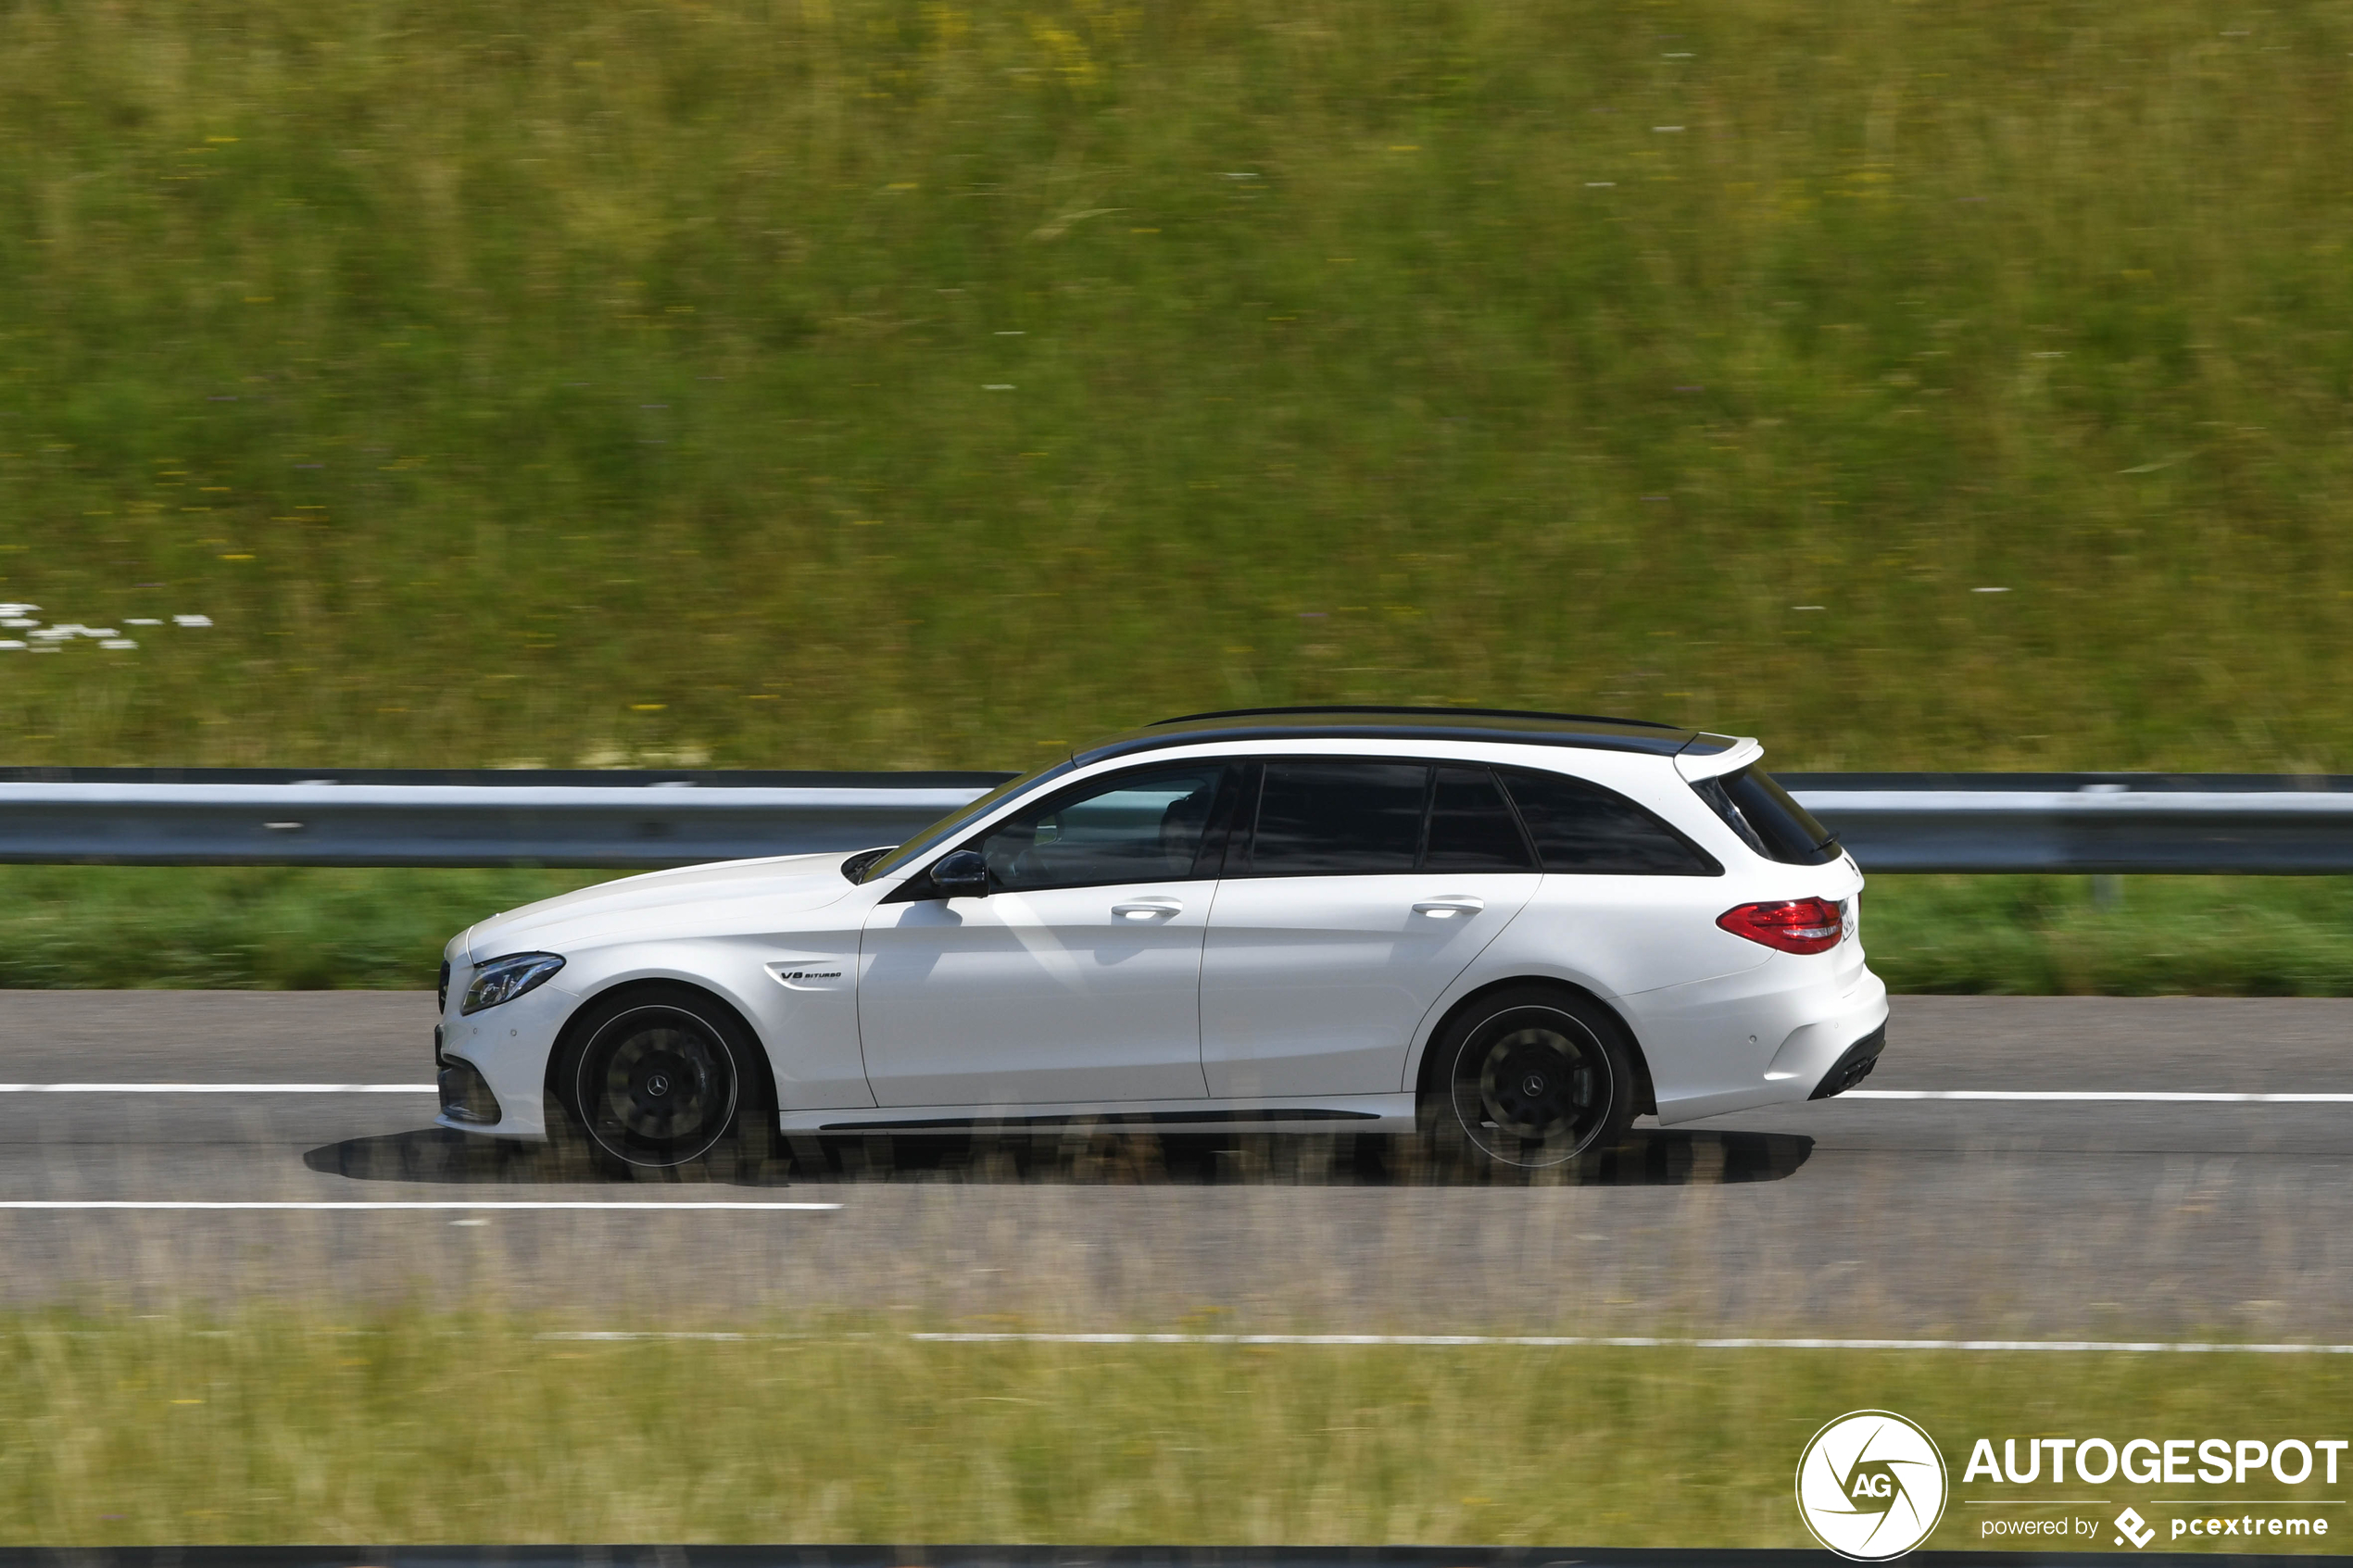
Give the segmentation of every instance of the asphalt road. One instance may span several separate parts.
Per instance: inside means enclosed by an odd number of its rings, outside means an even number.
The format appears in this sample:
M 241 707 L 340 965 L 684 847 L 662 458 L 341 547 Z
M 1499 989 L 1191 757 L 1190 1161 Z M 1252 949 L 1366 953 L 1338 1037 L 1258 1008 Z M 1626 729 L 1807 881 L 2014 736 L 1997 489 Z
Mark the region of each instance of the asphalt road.
M 898 1313 L 900 1322 L 1076 1328 L 1185 1326 L 1325 1331 L 1814 1334 L 1903 1337 L 2200 1336 L 2353 1340 L 2353 1102 L 1846 1098 L 1646 1130 L 1592 1180 L 1494 1181 L 1421 1169 L 1406 1148 L 1374 1140 L 1014 1141 L 975 1149 L 850 1146 L 842 1169 L 812 1179 L 777 1167 L 751 1178 L 616 1183 L 432 1129 L 429 1093 L 0 1092 L 0 1299 L 148 1302 L 279 1296 L 506 1299 L 556 1311 L 585 1326 L 682 1327 L 811 1307 Z M 1898 998 L 1888 1053 L 1869 1092 L 2353 1095 L 2353 1000 Z M 433 1000 L 426 994 L 0 993 L 0 1080 L 12 1084 L 428 1084 Z M 159 1200 L 289 1205 L 205 1210 L 78 1207 Z M 349 1204 L 588 1204 L 588 1208 L 327 1208 Z M 714 1203 L 836 1207 L 673 1208 Z

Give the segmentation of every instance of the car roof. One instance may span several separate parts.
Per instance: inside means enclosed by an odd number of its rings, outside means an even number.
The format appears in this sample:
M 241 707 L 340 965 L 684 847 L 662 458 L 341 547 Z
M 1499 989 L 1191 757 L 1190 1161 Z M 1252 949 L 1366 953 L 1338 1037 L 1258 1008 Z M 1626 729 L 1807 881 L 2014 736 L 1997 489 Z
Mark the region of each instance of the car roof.
M 1472 742 L 1553 746 L 1671 757 L 1687 752 L 1702 756 L 1726 751 L 1738 744 L 1737 738 L 1644 721 L 1586 715 L 1491 709 L 1327 706 L 1237 709 L 1174 717 L 1076 752 L 1074 761 L 1085 765 L 1127 754 L 1201 744 L 1345 738 L 1349 739 Z

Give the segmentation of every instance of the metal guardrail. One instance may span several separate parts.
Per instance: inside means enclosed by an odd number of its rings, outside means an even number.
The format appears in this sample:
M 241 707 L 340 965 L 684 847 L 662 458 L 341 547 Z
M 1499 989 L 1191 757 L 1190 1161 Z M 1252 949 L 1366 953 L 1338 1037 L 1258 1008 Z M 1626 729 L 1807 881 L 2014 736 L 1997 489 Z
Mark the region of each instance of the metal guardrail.
M 143 771 L 81 770 L 66 779 L 0 775 L 0 862 L 174 865 L 470 866 L 514 864 L 637 870 L 802 851 L 849 850 L 899 841 L 1009 776 L 990 773 L 862 774 L 361 773 L 157 775 Z
M 844 851 L 899 841 L 1010 775 L 992 773 L 616 773 L 83 770 L 0 771 L 0 862 L 47 863 L 472 866 L 515 864 L 634 870 L 800 851 Z M 2353 779 L 2284 776 L 1784 774 L 1783 781 L 1872 872 L 2307 874 L 2353 872 Z
M 2309 789 L 2299 779 L 2132 779 L 2129 775 L 2031 776 L 1979 775 L 1966 783 L 1938 777 L 1793 775 L 1782 780 L 1869 872 L 1965 872 L 2311 874 L 2353 872 L 2353 781 L 2327 780 L 2332 789 Z

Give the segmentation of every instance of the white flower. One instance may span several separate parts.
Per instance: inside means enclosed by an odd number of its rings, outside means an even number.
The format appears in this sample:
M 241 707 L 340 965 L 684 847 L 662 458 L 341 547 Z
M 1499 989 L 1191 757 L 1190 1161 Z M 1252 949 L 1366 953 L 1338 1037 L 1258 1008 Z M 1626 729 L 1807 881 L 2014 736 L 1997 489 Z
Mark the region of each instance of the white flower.
M 9 639 L 0 639 L 0 650 L 24 650 L 27 645 L 22 640 Z
M 84 626 L 80 629 L 82 635 L 96 640 L 113 639 L 119 637 L 119 631 L 114 628 L 92 628 Z
M 69 639 L 75 635 L 76 629 L 53 627 L 31 632 L 28 635 L 32 639 L 46 643 L 55 643 Z
M 138 646 L 135 640 L 125 637 L 113 637 L 103 640 L 101 644 L 102 648 L 122 650 L 135 649 Z
M 174 624 L 183 627 L 202 628 L 210 627 L 213 623 L 208 617 L 203 615 L 175 614 L 171 619 Z
M 0 626 L 14 630 L 27 629 L 42 624 L 38 620 L 20 617 L 10 617 L 0 620 Z
M 39 610 L 41 607 L 32 604 L 10 602 L 0 603 L 0 617 L 19 617 Z
M 133 626 L 157 626 L 163 624 L 162 621 L 153 618 L 131 618 L 124 623 Z

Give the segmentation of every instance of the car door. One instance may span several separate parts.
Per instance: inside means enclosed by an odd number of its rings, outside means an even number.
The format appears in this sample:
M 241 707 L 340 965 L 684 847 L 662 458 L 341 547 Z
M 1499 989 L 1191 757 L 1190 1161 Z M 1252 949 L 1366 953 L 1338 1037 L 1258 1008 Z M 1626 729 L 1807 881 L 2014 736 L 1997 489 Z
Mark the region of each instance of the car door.
M 1403 761 L 1313 759 L 1271 760 L 1253 771 L 1205 938 L 1202 987 L 1204 1071 L 1211 1096 L 1224 1098 L 1398 1092 L 1415 1028 L 1441 994 L 1503 930 L 1532 895 L 1540 873 L 1520 825 L 1489 770 Z
M 1213 818 L 1234 771 L 1220 763 L 1191 763 L 1141 768 L 1066 789 L 958 847 L 977 850 L 990 868 L 987 896 L 941 898 L 924 874 L 871 911 L 862 935 L 858 1017 L 867 1074 L 878 1106 L 970 1106 L 1013 1112 L 1033 1105 L 1202 1098 L 1198 1004 L 1202 946 L 1225 825 Z

